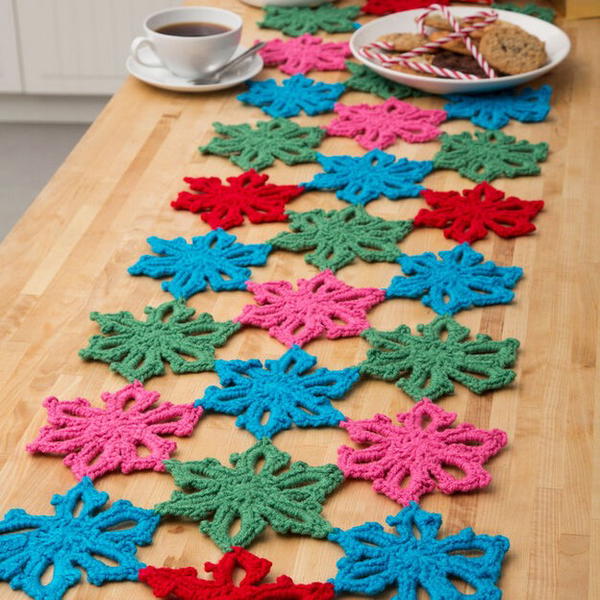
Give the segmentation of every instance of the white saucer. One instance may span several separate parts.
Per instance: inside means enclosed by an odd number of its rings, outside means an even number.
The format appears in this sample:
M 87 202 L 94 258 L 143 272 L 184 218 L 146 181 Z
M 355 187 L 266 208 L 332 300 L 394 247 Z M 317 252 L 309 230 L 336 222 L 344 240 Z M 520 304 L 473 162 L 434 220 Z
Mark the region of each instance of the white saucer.
M 150 85 L 171 91 L 201 93 L 220 90 L 235 86 L 257 75 L 263 69 L 263 61 L 258 53 L 245 60 L 239 65 L 227 71 L 219 83 L 202 85 L 192 85 L 186 79 L 176 76 L 165 68 L 157 67 L 147 67 L 140 64 L 131 56 L 127 57 L 126 68 L 130 74 L 140 80 Z M 142 47 L 139 52 L 143 60 L 148 62 L 157 61 L 154 53 L 148 48 Z M 239 46 L 232 58 L 237 56 L 247 49 L 243 46 Z

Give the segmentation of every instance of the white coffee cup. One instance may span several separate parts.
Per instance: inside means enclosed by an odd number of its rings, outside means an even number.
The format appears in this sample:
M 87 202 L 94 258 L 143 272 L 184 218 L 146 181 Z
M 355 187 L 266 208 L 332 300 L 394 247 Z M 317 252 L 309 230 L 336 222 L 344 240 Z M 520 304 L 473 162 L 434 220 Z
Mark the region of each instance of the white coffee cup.
M 243 22 L 240 16 L 230 11 L 211 7 L 196 6 L 192 7 L 171 8 L 159 11 L 152 14 L 144 21 L 145 36 L 134 39 L 131 46 L 131 53 L 135 60 L 146 67 L 165 67 L 179 77 L 190 79 L 197 78 L 210 73 L 227 62 L 234 53 L 239 44 Z M 222 33 L 200 36 L 184 36 L 161 33 L 157 31 L 168 25 L 193 22 L 219 25 L 228 29 Z M 151 61 L 139 54 L 142 47 L 149 47 L 157 57 Z

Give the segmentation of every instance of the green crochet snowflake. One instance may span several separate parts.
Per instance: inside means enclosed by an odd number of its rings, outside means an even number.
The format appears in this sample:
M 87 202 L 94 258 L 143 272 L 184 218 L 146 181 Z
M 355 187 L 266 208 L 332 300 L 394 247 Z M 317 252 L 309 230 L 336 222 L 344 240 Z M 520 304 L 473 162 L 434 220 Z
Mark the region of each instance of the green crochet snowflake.
M 303 7 L 291 7 L 265 6 L 265 19 L 257 24 L 262 28 L 278 29 L 288 36 L 297 37 L 306 33 L 315 34 L 321 29 L 330 33 L 341 32 L 353 32 L 359 25 L 353 21 L 358 15 L 361 7 L 353 6 L 342 8 L 334 7 L 332 3 L 325 3 L 317 8 Z
M 553 22 L 556 14 L 556 11 L 548 7 L 543 7 L 533 3 L 522 5 L 518 5 L 511 3 L 494 3 L 491 8 L 516 12 L 539 18 L 548 22 Z
M 235 453 L 230 456 L 231 468 L 222 465 L 214 458 L 207 458 L 201 461 L 181 462 L 174 460 L 165 461 L 165 466 L 174 478 L 176 485 L 184 490 L 173 492 L 170 500 L 156 505 L 155 509 L 159 514 L 184 517 L 199 522 L 201 531 L 208 535 L 225 552 L 233 546 L 248 547 L 268 524 L 278 533 L 293 533 L 319 538 L 325 538 L 333 527 L 320 515 L 325 498 L 343 481 L 342 472 L 333 464 L 313 467 L 301 462 L 290 463 L 290 455 L 277 449 L 268 439 L 263 439 L 241 454 Z M 232 526 L 239 521 L 239 531 L 231 536 Z
M 192 320 L 195 310 L 186 306 L 182 299 L 161 304 L 156 308 L 148 306 L 143 310 L 147 316 L 146 321 L 137 321 L 129 311 L 104 314 L 92 311 L 90 318 L 99 324 L 102 335 L 94 335 L 89 340 L 89 346 L 78 353 L 84 360 L 95 360 L 108 363 L 111 369 L 131 381 L 136 379 L 142 381 L 165 373 L 164 361 L 168 363 L 175 374 L 203 372 L 214 368 L 215 348 L 224 345 L 229 337 L 240 328 L 240 324 L 229 321 L 216 323 L 210 314 L 204 313 Z
M 540 173 L 537 162 L 546 160 L 548 153 L 548 144 L 544 142 L 532 144 L 525 140 L 516 141 L 515 137 L 507 135 L 498 130 L 474 131 L 475 138 L 468 132 L 452 135 L 445 133 L 441 136 L 442 147 L 433 160 L 435 168 L 440 169 L 446 168 L 456 170 L 462 175 L 476 182 L 491 181 L 499 177 L 514 177 L 522 175 L 536 175 Z
M 412 221 L 390 221 L 369 215 L 362 206 L 351 206 L 344 209 L 325 212 L 322 208 L 302 213 L 288 211 L 291 232 L 283 232 L 267 242 L 276 248 L 297 252 L 315 249 L 312 253 L 305 255 L 305 261 L 323 270 L 328 269 L 335 271 L 351 263 L 358 257 L 367 262 L 393 262 L 401 253 L 397 245 L 413 228 Z
M 361 335 L 374 347 L 367 352 L 367 359 L 359 367 L 361 373 L 389 381 L 395 381 L 397 385 L 417 402 L 426 397 L 435 400 L 454 392 L 454 380 L 478 394 L 506 386 L 514 380 L 516 373 L 509 368 L 515 364 L 519 341 L 512 338 L 497 342 L 487 335 L 478 333 L 474 340 L 468 340 L 470 330 L 456 322 L 451 316 L 438 316 L 430 324 L 417 326 L 418 335 L 411 335 L 410 327 L 403 325 L 392 331 L 385 332 L 369 329 Z
M 387 79 L 379 75 L 373 70 L 362 64 L 346 61 L 346 67 L 351 73 L 351 77 L 347 80 L 343 82 L 348 88 L 371 93 L 385 99 L 392 97 L 403 99 L 411 97 L 421 97 L 428 94 L 414 88 Z
M 205 146 L 198 148 L 202 153 L 206 153 L 229 157 L 232 162 L 244 170 L 254 169 L 259 171 L 272 165 L 277 158 L 289 165 L 313 161 L 316 156 L 315 151 L 311 149 L 318 146 L 326 134 L 324 130 L 318 127 L 302 127 L 286 118 L 276 118 L 268 121 L 258 121 L 254 130 L 249 124 L 229 125 L 224 125 L 218 122 L 213 123 L 214 128 L 222 137 L 215 137 Z

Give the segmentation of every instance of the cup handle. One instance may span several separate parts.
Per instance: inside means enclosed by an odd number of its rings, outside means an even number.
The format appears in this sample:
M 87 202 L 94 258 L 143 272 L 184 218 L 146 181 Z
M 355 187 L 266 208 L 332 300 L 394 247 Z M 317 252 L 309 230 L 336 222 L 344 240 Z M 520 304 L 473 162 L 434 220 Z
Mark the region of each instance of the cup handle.
M 158 57 L 155 49 L 151 41 L 144 37 L 136 37 L 132 42 L 130 49 L 132 55 L 135 60 L 142 65 L 147 67 L 156 68 L 165 66 L 162 62 Z M 155 60 L 150 62 L 146 61 L 141 58 L 139 54 L 139 50 L 145 46 L 150 48 L 155 56 Z

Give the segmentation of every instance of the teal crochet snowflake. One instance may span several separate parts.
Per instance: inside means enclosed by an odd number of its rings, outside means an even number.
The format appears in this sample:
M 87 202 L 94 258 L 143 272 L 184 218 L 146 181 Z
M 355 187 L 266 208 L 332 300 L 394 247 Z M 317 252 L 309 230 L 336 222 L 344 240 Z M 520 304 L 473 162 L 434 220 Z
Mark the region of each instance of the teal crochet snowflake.
M 188 244 L 182 236 L 169 241 L 151 235 L 147 240 L 151 248 L 158 256 L 144 255 L 127 271 L 132 275 L 145 275 L 155 278 L 173 277 L 173 279 L 162 283 L 162 289 L 170 293 L 177 299 L 182 298 L 186 299 L 195 294 L 206 290 L 209 285 L 214 291 L 235 290 L 246 290 L 246 282 L 251 276 L 250 266 L 264 265 L 272 248 L 269 244 L 238 244 L 236 236 L 227 233 L 220 228 L 205 235 L 192 238 L 192 243 Z
M 13 590 L 21 590 L 36 600 L 60 600 L 67 591 L 81 580 L 83 570 L 87 573 L 87 582 L 96 586 L 113 581 L 138 581 L 138 570 L 146 566 L 136 559 L 136 547 L 150 544 L 160 516 L 155 512 L 136 507 L 126 500 L 119 500 L 108 508 L 104 508 L 109 498 L 108 493 L 96 491 L 89 477 L 85 477 L 63 496 L 55 494 L 50 502 L 55 508 L 55 515 L 31 515 L 22 509 L 11 509 L 0 523 L 0 580 L 7 581 Z M 43 584 L 41 578 L 52 567 L 54 571 L 50 582 Z M 115 564 L 107 565 L 102 557 Z M 77 513 L 78 505 L 82 509 Z
M 553 22 L 556 14 L 556 11 L 548 7 L 543 7 L 533 3 L 529 3 L 524 5 L 517 5 L 513 3 L 506 3 L 496 3 L 492 4 L 492 8 L 521 13 L 541 19 L 549 22 Z
M 359 379 L 358 368 L 352 367 L 336 371 L 323 368 L 313 370 L 318 359 L 302 350 L 298 346 L 294 346 L 278 359 L 265 361 L 264 366 L 258 359 L 223 361 L 216 361 L 215 368 L 223 387 L 210 386 L 202 399 L 196 401 L 195 406 L 201 406 L 206 409 L 238 416 L 236 425 L 251 432 L 258 439 L 272 436 L 295 425 L 303 428 L 329 426 L 335 426 L 346 417 L 331 405 L 331 400 L 342 398 Z M 269 416 L 265 423 L 264 416 Z
M 337 562 L 338 572 L 333 582 L 337 595 L 346 592 L 374 596 L 393 586 L 397 586 L 397 594 L 391 600 L 416 600 L 419 589 L 426 590 L 429 600 L 500 600 L 502 592 L 496 585 L 501 573 L 503 559 L 510 546 L 509 540 L 502 535 L 493 536 L 476 534 L 471 528 L 464 529 L 458 533 L 439 539 L 439 532 L 442 522 L 441 514 L 425 512 L 414 501 L 395 516 L 385 519 L 389 526 L 395 528 L 397 535 L 385 531 L 382 525 L 376 522 L 368 522 L 345 531 L 335 528 L 328 539 L 340 545 L 347 555 Z M 457 579 L 465 582 L 475 589 L 474 593 L 461 593 L 453 583 Z
M 384 99 L 392 97 L 399 99 L 405 99 L 411 97 L 420 97 L 429 95 L 419 90 L 387 79 L 381 76 L 364 64 L 347 61 L 346 66 L 347 70 L 351 72 L 351 77 L 342 83 L 348 88 L 374 94 Z

